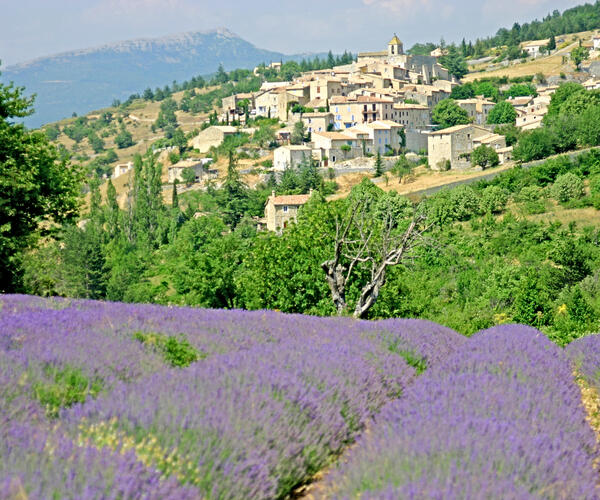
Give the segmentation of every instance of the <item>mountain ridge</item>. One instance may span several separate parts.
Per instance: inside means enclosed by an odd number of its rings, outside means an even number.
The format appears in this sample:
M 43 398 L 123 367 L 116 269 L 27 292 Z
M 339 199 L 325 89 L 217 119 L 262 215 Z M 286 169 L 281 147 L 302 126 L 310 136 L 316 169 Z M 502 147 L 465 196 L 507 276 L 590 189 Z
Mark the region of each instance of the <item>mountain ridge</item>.
M 70 116 L 73 112 L 80 114 L 108 106 L 115 99 L 124 100 L 148 87 L 162 87 L 176 80 L 181 82 L 196 76 L 213 74 L 221 64 L 227 70 L 240 68 L 249 69 L 263 62 L 294 60 L 301 59 L 309 54 L 289 55 L 257 47 L 226 28 L 219 28 L 202 31 L 191 31 L 154 38 L 140 38 L 69 51 L 42 57 L 0 68 L 0 80 L 24 86 L 28 94 L 36 93 L 35 114 L 25 119 L 25 124 L 33 128 Z

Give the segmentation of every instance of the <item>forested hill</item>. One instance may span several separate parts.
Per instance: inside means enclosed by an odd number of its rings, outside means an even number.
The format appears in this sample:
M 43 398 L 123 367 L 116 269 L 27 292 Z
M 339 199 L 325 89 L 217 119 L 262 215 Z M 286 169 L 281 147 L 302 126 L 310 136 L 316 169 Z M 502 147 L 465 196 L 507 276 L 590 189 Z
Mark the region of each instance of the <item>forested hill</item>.
M 115 99 L 123 100 L 147 87 L 163 86 L 176 81 L 186 80 L 194 76 L 214 73 L 221 63 L 225 69 L 252 68 L 259 63 L 302 58 L 258 48 L 225 29 L 203 32 L 192 32 L 162 38 L 133 40 L 41 58 L 2 69 L 0 79 L 5 82 L 13 81 L 18 85 L 26 87 L 28 93 L 36 93 L 35 114 L 26 119 L 26 125 L 34 127 L 70 116 L 74 112 L 80 114 L 109 105 Z
M 548 38 L 553 35 L 557 35 L 581 32 L 600 28 L 600 1 L 597 0 L 593 5 L 588 3 L 565 10 L 562 14 L 556 10 L 544 17 L 542 21 L 537 20 L 521 25 L 515 23 L 511 29 L 503 28 L 499 30 L 495 36 L 488 39 L 491 46 L 508 45 L 512 42 L 520 42 L 524 41 Z
M 600 29 L 600 0 L 592 4 L 588 3 L 568 9 L 562 12 L 555 10 L 544 17 L 541 21 L 537 19 L 523 24 L 515 22 L 511 28 L 500 28 L 495 35 L 487 38 L 468 41 L 468 38 L 463 39 L 461 48 L 464 56 L 483 57 L 485 51 L 493 47 L 508 46 L 514 46 L 525 41 L 544 39 L 565 34 L 570 34 Z M 437 43 L 417 43 L 408 51 L 413 54 L 425 54 L 437 47 Z

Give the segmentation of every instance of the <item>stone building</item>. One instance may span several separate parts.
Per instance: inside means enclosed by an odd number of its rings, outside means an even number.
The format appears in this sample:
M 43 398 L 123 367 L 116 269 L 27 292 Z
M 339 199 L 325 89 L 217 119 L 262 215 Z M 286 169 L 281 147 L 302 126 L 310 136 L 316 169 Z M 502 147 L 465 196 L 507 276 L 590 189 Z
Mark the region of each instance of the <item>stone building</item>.
M 435 170 L 445 170 L 448 161 L 451 169 L 463 169 L 471 167 L 471 160 L 470 155 L 475 148 L 483 144 L 493 148 L 498 152 L 498 150 L 503 150 L 502 160 L 508 156 L 504 150 L 506 147 L 505 137 L 491 132 L 486 128 L 476 125 L 471 124 L 467 125 L 460 125 L 433 132 L 428 135 L 428 154 L 430 167 Z
M 215 178 L 217 173 L 215 170 L 209 170 L 208 166 L 213 162 L 212 158 L 203 158 L 201 159 L 194 159 L 182 160 L 168 168 L 168 182 L 172 183 L 176 180 L 179 182 L 184 182 L 183 172 L 189 168 L 193 169 L 195 176 L 194 182 L 199 182 L 208 178 Z
M 312 153 L 311 148 L 303 145 L 287 145 L 277 148 L 274 153 L 273 169 L 277 171 L 283 171 L 288 168 L 292 168 L 296 167 L 306 160 L 310 160 Z
M 472 98 L 470 99 L 459 99 L 455 101 L 458 106 L 467 111 L 469 118 L 471 118 L 474 124 L 485 125 L 490 111 L 495 107 L 495 103 L 486 99 L 478 98 Z
M 212 146 L 217 147 L 221 145 L 227 136 L 233 135 L 238 132 L 235 126 L 211 126 L 200 132 L 195 138 L 191 139 L 190 144 L 192 148 L 196 149 L 201 153 L 207 153 Z
M 292 221 L 296 221 L 300 207 L 307 203 L 311 196 L 312 192 L 306 195 L 288 195 L 276 196 L 274 190 L 265 205 L 265 216 L 267 229 L 271 231 L 281 232 Z
M 329 131 L 334 125 L 334 117 L 332 113 L 328 112 L 314 112 L 310 113 L 306 113 L 302 114 L 302 120 L 308 133 L 317 132 L 322 132 Z

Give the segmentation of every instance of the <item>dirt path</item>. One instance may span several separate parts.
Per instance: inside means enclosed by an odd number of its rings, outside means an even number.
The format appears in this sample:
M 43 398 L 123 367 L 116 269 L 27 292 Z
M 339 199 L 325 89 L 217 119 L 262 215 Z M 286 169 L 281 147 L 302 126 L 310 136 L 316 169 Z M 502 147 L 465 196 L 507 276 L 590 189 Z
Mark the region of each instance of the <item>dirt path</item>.
M 325 500 L 332 497 L 333 492 L 328 488 L 329 478 L 338 465 L 347 461 L 351 452 L 357 445 L 359 439 L 370 434 L 371 430 L 372 421 L 369 421 L 366 425 L 364 432 L 358 436 L 356 441 L 345 449 L 340 456 L 336 459 L 328 466 L 317 473 L 313 478 L 312 482 L 302 486 L 295 491 L 292 496 L 293 499 L 312 500 Z
M 583 378 L 576 373 L 573 374 L 581 392 L 583 405 L 586 411 L 587 415 L 586 419 L 595 433 L 597 442 L 600 442 L 600 396 L 597 390 L 589 385 Z

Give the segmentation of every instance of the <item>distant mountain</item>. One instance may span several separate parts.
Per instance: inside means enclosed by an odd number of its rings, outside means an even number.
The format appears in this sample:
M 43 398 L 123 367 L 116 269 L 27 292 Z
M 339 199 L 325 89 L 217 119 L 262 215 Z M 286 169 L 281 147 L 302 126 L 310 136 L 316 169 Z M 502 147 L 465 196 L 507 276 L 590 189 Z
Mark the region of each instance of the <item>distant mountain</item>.
M 0 79 L 5 82 L 14 81 L 17 85 L 25 86 L 27 94 L 36 93 L 35 114 L 25 120 L 29 127 L 35 127 L 70 116 L 74 112 L 81 114 L 110 105 L 114 99 L 123 100 L 147 87 L 163 86 L 176 80 L 181 82 L 194 76 L 215 73 L 220 63 L 228 70 L 239 68 L 252 68 L 258 63 L 302 58 L 304 55 L 288 56 L 281 53 L 260 49 L 225 28 L 203 32 L 192 32 L 160 38 L 131 40 L 83 50 L 79 50 L 41 58 L 0 69 Z

